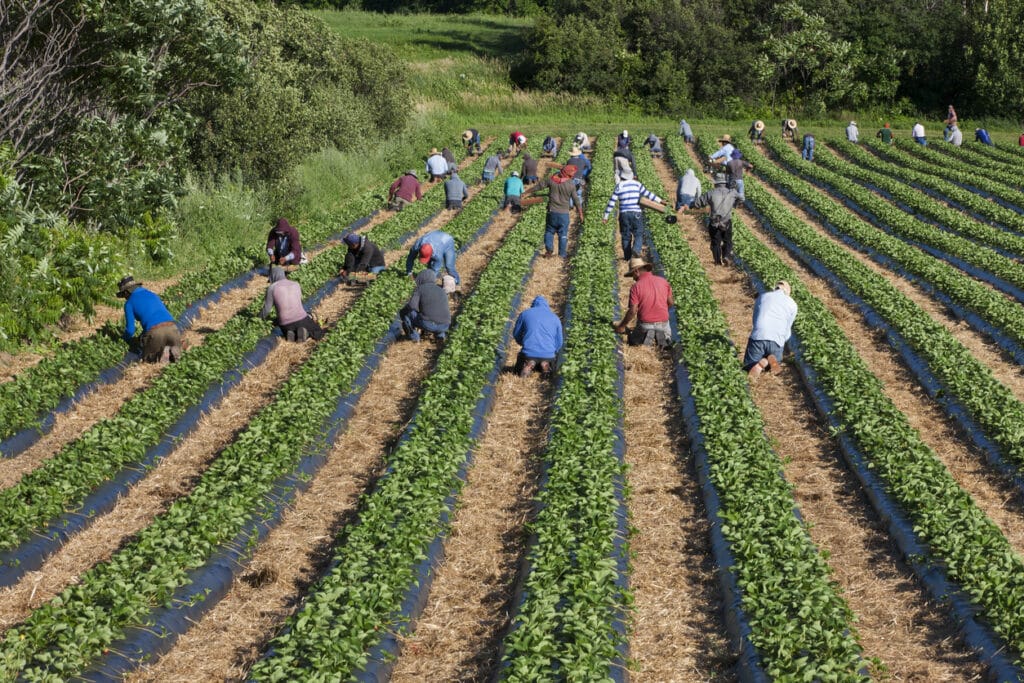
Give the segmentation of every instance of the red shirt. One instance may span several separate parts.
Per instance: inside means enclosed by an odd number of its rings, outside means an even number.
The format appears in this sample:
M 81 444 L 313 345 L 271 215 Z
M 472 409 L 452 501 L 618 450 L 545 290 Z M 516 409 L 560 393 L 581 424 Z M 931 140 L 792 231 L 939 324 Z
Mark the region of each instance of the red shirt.
M 410 174 L 404 174 L 393 182 L 390 188 L 389 199 L 397 196 L 402 198 L 409 202 L 423 198 L 422 195 L 421 187 L 416 177 Z
M 665 278 L 655 275 L 649 271 L 641 271 L 636 281 L 631 287 L 629 297 L 629 307 L 636 307 L 639 323 L 650 323 L 665 322 L 669 321 L 668 301 L 672 293 L 671 286 Z

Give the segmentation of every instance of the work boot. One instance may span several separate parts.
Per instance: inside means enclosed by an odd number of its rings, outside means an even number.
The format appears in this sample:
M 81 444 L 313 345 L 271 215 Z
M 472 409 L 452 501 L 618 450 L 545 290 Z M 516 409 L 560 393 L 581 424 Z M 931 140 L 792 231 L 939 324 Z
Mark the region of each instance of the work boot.
M 287 342 L 294 342 L 296 339 L 296 335 L 294 330 L 288 330 L 285 337 Z
M 546 379 L 550 377 L 552 370 L 551 363 L 548 361 L 542 361 L 540 365 L 541 375 L 542 379 Z
M 309 335 L 308 330 L 304 327 L 297 329 L 297 342 L 303 342 L 307 340 Z
M 752 367 L 748 372 L 748 379 L 752 381 L 758 377 L 768 365 L 768 360 L 762 359 Z
M 771 354 L 767 356 L 767 361 L 771 372 L 776 374 L 781 372 L 781 365 L 775 355 Z
M 537 363 L 533 360 L 526 360 L 520 372 L 520 377 L 524 378 L 529 377 L 534 370 Z
M 182 347 L 178 345 L 170 347 L 170 362 L 177 362 L 181 358 L 182 354 Z
M 171 353 L 171 347 L 166 345 L 163 349 L 159 362 L 165 364 L 170 361 Z

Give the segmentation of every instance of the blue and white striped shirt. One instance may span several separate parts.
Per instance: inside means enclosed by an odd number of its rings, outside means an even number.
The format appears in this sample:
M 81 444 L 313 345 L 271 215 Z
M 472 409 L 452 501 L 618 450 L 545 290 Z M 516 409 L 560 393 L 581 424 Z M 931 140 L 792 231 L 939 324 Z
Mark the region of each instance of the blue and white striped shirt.
M 623 180 L 617 184 L 606 206 L 604 220 L 609 217 L 617 201 L 619 202 L 619 213 L 640 212 L 639 200 L 641 196 L 660 202 L 662 201 L 641 183 L 635 180 Z

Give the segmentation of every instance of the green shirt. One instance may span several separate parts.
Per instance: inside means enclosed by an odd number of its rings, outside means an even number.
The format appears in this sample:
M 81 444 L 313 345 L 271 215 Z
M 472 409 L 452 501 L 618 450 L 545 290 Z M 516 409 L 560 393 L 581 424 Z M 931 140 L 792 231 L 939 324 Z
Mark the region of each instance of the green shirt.
M 876 136 L 877 137 L 881 138 L 883 142 L 887 144 L 891 144 L 893 137 L 893 131 L 889 128 L 880 129 Z

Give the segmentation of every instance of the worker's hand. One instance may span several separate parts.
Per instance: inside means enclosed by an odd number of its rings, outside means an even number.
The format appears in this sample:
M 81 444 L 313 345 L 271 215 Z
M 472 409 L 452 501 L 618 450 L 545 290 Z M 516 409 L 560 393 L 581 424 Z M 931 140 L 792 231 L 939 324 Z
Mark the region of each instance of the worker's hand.
M 607 218 L 603 218 L 602 221 L 603 224 L 607 224 L 608 220 Z

